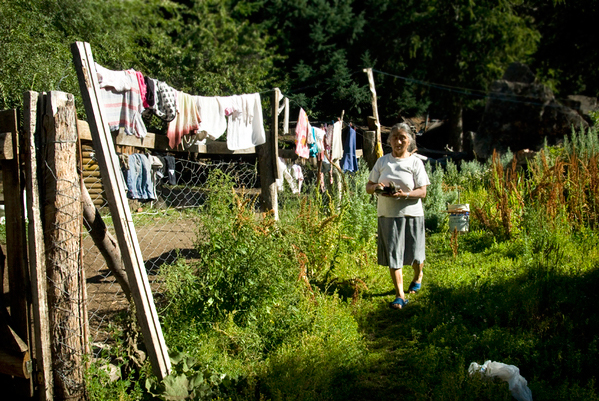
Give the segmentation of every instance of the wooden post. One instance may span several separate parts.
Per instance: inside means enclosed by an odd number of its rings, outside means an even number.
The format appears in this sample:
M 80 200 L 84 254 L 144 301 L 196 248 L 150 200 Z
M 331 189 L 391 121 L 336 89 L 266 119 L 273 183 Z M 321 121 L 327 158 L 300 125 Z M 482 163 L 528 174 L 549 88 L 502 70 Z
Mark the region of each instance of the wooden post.
M 44 147 L 44 177 L 45 199 L 44 205 L 46 264 L 48 280 L 48 301 L 50 307 L 50 328 L 55 395 L 59 399 L 83 399 L 85 394 L 84 371 L 84 357 L 87 341 L 84 290 L 81 285 L 81 277 L 84 273 L 80 263 L 81 251 L 81 224 L 82 214 L 80 180 L 77 169 L 77 143 L 76 114 L 73 95 L 60 92 L 50 92 L 47 97 L 46 106 Z
M 363 139 L 363 157 L 367 163 L 370 169 L 372 169 L 377 160 L 376 147 L 376 131 L 365 131 Z
M 49 318 L 47 294 L 45 252 L 38 179 L 38 147 L 41 137 L 41 117 L 44 109 L 42 96 L 35 92 L 25 92 L 24 97 L 25 163 L 27 180 L 26 185 L 27 190 L 28 224 L 29 239 L 28 243 L 29 259 L 29 267 L 32 295 L 34 336 L 35 340 L 35 357 L 37 377 L 35 379 L 40 389 L 40 401 L 49 401 L 53 400 L 53 383 Z
M 101 173 L 102 182 L 107 196 L 117 238 L 131 287 L 131 291 L 136 305 L 137 314 L 153 369 L 154 374 L 161 380 L 169 374 L 171 365 L 144 264 L 143 258 L 132 219 L 126 194 L 125 184 L 115 150 L 112 136 L 107 122 L 102 115 L 98 92 L 99 86 L 95 65 L 90 45 L 83 42 L 77 42 L 72 45 L 72 51 L 82 96 L 92 136 L 93 143 Z
M 4 195 L 6 222 L 7 269 L 9 281 L 11 326 L 19 338 L 29 340 L 30 336 L 29 323 L 29 302 L 28 297 L 30 285 L 28 275 L 26 245 L 26 236 L 23 193 L 24 189 L 19 166 L 19 154 L 18 127 L 16 110 L 0 111 L 0 132 L 10 133 L 12 148 L 12 159 L 1 160 Z M 33 380 L 16 383 L 17 391 L 23 396 L 33 396 Z
M 257 147 L 261 188 L 261 203 L 263 212 L 272 210 L 275 220 L 278 220 L 278 204 L 276 180 L 278 174 L 278 106 L 281 93 L 279 89 L 275 87 L 271 99 L 272 121 L 270 130 L 266 132 L 266 143 Z
M 380 123 L 378 112 L 377 98 L 372 69 L 373 68 L 367 68 L 362 70 L 367 74 L 371 93 L 372 97 L 372 102 L 373 112 L 375 120 L 376 130 L 376 152 L 377 158 L 383 156 Z

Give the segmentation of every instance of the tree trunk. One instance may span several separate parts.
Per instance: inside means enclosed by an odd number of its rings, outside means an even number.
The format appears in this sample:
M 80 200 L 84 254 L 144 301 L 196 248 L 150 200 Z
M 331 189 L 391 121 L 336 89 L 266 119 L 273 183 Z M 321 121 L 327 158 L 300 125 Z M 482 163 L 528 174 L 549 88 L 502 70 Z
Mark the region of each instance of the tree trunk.
M 464 140 L 463 127 L 462 112 L 463 108 L 462 101 L 459 97 L 451 97 L 449 105 L 449 114 L 448 123 L 449 129 L 448 146 L 455 152 L 464 152 Z

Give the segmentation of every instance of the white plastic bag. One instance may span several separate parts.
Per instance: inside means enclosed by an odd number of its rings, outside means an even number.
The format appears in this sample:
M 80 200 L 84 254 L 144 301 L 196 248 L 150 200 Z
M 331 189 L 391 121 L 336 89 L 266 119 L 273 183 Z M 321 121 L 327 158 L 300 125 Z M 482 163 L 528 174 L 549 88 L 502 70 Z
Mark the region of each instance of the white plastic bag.
M 487 377 L 497 377 L 504 381 L 508 382 L 510 392 L 515 399 L 519 401 L 532 401 L 532 393 L 527 385 L 527 381 L 520 375 L 519 370 L 516 366 L 488 360 L 482 366 L 475 362 L 471 363 L 468 369 L 469 374 L 472 375 L 477 372 Z

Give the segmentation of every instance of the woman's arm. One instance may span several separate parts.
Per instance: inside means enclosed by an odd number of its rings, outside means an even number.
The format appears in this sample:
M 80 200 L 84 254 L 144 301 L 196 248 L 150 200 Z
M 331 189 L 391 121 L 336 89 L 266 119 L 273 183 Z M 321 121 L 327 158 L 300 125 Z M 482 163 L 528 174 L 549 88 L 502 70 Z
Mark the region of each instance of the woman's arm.
M 425 198 L 426 196 L 426 190 L 427 186 L 423 186 L 416 188 L 409 192 L 404 192 L 400 189 L 396 192 L 389 196 L 397 197 L 395 198 L 410 199 Z

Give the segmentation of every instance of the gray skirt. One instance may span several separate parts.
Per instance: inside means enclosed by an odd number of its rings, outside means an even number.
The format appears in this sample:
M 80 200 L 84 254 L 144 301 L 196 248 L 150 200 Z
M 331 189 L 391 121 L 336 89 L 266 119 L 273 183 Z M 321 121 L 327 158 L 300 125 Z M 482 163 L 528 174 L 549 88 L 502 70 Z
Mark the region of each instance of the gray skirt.
M 413 265 L 416 261 L 419 265 L 425 261 L 425 227 L 424 216 L 417 217 L 378 217 L 378 250 L 377 254 L 378 264 L 384 266 L 388 266 L 393 269 L 399 269 L 406 265 Z

